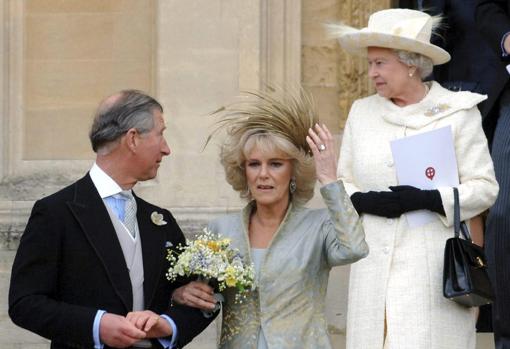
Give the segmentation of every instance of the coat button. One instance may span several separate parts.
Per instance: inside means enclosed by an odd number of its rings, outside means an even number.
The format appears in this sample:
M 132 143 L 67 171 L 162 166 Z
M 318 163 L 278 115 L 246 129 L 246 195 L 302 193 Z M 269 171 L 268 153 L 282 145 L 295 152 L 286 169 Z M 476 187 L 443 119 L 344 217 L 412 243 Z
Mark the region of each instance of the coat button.
M 393 167 L 394 164 L 392 160 L 390 160 L 386 162 L 387 166 L 389 167 Z
M 383 253 L 386 254 L 387 254 L 391 251 L 390 250 L 388 247 L 384 247 L 383 249 Z
M 393 225 L 394 219 L 388 218 L 387 218 L 386 220 L 387 224 L 391 225 L 392 223 Z

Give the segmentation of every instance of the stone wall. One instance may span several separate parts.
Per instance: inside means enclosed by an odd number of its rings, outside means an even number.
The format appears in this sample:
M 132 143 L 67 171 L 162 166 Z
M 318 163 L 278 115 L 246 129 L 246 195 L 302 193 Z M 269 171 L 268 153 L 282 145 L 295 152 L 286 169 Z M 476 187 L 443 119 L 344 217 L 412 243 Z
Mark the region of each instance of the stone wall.
M 0 349 L 47 349 L 48 341 L 13 325 L 7 315 L 7 292 L 12 263 L 19 240 L 35 200 L 51 193 L 81 177 L 91 167 L 93 154 L 88 147 L 87 130 L 94 109 L 101 98 L 119 89 L 138 88 L 153 94 L 164 104 L 168 127 L 166 136 L 173 154 L 163 162 L 157 179 L 137 186 L 137 193 L 148 200 L 171 210 L 187 235 L 200 231 L 207 221 L 219 215 L 239 208 L 243 203 L 226 183 L 217 155 L 217 142 L 202 150 L 205 139 L 211 130 L 212 119 L 206 114 L 231 101 L 242 90 L 256 89 L 268 84 L 284 86 L 301 82 L 313 93 L 318 105 L 321 118 L 339 138 L 352 100 L 370 92 L 364 61 L 344 55 L 334 41 L 325 39 L 320 23 L 338 19 L 357 27 L 363 26 L 372 11 L 390 6 L 390 0 L 120 0 L 0 0 L 0 213 L 0 296 L 4 301 L 0 303 Z M 344 348 L 348 268 L 333 268 L 327 298 L 327 313 L 334 349 Z M 217 326 L 215 322 L 188 348 L 215 348 Z M 322 203 L 316 197 L 310 205 L 317 207 Z

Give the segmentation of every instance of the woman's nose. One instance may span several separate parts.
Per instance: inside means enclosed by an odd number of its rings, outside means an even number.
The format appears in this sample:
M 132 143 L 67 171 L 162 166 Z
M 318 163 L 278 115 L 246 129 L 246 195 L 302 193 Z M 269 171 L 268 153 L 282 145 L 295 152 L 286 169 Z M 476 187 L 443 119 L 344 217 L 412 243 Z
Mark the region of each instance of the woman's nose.
M 268 174 L 268 169 L 266 165 L 262 164 L 260 168 L 259 176 L 266 177 Z
M 377 72 L 375 68 L 373 66 L 369 66 L 368 70 L 368 74 L 369 78 L 373 78 L 377 76 Z

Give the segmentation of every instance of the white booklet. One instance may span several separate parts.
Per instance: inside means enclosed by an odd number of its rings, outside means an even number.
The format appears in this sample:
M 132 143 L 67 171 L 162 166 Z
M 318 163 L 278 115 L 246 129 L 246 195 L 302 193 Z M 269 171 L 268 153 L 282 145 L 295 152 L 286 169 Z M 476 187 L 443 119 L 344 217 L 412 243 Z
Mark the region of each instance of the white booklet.
M 457 164 L 452 134 L 451 126 L 446 126 L 441 128 L 415 135 L 395 140 L 390 143 L 397 175 L 399 185 L 410 185 L 422 189 L 435 189 L 439 187 L 453 187 L 459 184 Z M 409 225 L 412 228 L 420 226 L 428 223 L 438 218 L 435 214 L 427 210 L 411 211 L 405 214 Z

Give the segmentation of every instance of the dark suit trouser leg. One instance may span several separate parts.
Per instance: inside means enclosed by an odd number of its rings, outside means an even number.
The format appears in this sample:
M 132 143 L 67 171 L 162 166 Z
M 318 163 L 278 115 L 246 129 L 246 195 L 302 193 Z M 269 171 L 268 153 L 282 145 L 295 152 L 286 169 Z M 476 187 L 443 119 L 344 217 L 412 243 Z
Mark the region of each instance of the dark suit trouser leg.
M 495 349 L 506 349 L 510 348 L 510 340 L 508 337 L 504 338 L 501 338 L 495 335 L 495 340 L 496 346 L 495 344 Z
M 496 345 L 496 349 L 510 349 L 510 90 L 507 90 L 501 98 L 500 114 L 494 136 L 492 147 L 492 156 L 494 164 L 496 177 L 500 187 L 498 197 L 487 218 L 486 241 L 485 247 L 489 266 L 489 272 L 496 296 L 492 311 L 493 317 L 493 326 Z

